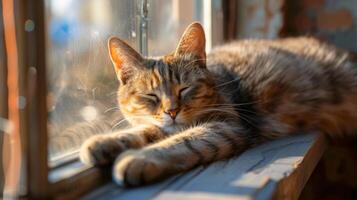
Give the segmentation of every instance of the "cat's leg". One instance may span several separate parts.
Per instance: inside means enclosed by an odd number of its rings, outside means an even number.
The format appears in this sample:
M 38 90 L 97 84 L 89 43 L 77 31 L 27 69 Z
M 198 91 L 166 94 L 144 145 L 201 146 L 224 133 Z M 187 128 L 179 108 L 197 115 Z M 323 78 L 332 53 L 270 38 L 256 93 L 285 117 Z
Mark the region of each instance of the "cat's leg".
M 140 148 L 148 144 L 159 140 L 165 137 L 165 135 L 162 130 L 155 126 L 142 126 L 129 129 L 123 130 L 109 134 L 96 135 L 91 137 L 84 142 L 81 147 L 79 156 L 81 161 L 86 164 L 91 165 L 101 166 L 111 164 L 119 154 L 128 149 L 135 149 Z
M 120 155 L 115 162 L 113 169 L 113 180 L 120 185 L 135 186 L 153 182 L 167 177 L 174 174 L 191 169 L 198 165 L 209 163 L 218 160 L 228 158 L 247 148 L 249 143 L 248 138 L 243 129 L 231 125 L 223 122 L 210 122 L 212 123 L 203 124 L 186 130 L 170 137 L 157 143 L 150 145 L 138 150 L 129 150 Z

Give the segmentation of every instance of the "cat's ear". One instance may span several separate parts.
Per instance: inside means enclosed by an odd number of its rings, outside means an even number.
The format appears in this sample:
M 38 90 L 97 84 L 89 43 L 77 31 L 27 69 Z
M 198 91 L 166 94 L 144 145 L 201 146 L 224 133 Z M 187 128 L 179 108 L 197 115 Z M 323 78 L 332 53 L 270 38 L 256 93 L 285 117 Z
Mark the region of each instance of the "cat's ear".
M 108 46 L 110 57 L 114 66 L 115 71 L 119 80 L 121 84 L 125 84 L 135 71 L 137 67 L 142 65 L 144 58 L 143 60 L 142 56 L 126 43 L 118 38 L 114 37 L 110 37 L 108 41 Z
M 183 34 L 175 51 L 174 56 L 176 56 L 188 54 L 193 54 L 197 56 L 205 62 L 206 57 L 205 46 L 205 35 L 204 30 L 200 23 L 196 22 L 194 22 L 187 27 Z

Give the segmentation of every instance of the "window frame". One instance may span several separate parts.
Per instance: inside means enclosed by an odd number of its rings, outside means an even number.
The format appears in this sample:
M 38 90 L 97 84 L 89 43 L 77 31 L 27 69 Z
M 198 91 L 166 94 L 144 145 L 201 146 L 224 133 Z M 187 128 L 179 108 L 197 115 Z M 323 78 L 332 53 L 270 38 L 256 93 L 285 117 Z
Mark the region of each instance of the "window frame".
M 0 119 L 6 119 L 8 118 L 7 101 L 6 103 L 7 97 L 7 88 L 6 86 L 7 82 L 7 78 L 6 74 L 7 74 L 6 62 L 7 62 L 6 58 L 5 47 L 4 34 L 3 13 L 2 11 L 3 9 L 2 3 L 0 3 L 0 96 L 2 97 L 0 100 Z M 3 151 L 4 136 L 5 132 L 0 129 L 0 182 L 0 186 L 1 196 L 3 196 L 3 193 L 5 178 L 3 159 Z
M 29 0 L 24 2 L 13 0 L 9 0 L 6 2 L 12 2 L 14 6 L 13 12 L 16 28 L 16 43 L 18 55 L 17 59 L 19 72 L 18 77 L 19 89 L 18 94 L 25 97 L 26 101 L 26 106 L 18 111 L 20 118 L 18 125 L 22 149 L 24 174 L 21 170 L 21 175 L 27 178 L 21 180 L 25 186 L 25 191 L 18 194 L 21 197 L 38 199 L 57 198 L 75 198 L 110 180 L 110 169 L 103 170 L 92 167 L 85 167 L 79 164 L 79 161 L 69 163 L 54 169 L 49 169 L 48 157 L 47 104 L 46 100 L 47 92 L 46 69 L 46 53 L 45 0 Z M 217 24 L 222 26 L 223 22 L 223 16 L 217 12 L 217 9 L 223 9 L 223 1 L 203 0 L 204 8 L 207 12 L 204 13 L 204 26 L 208 34 L 207 41 L 209 41 L 207 50 L 209 51 L 213 45 L 223 42 L 223 27 L 221 33 L 217 32 Z M 147 0 L 136 0 L 138 18 L 137 29 L 139 40 L 139 47 L 140 51 L 144 56 L 148 55 L 148 2 Z M 25 30 L 24 26 L 29 19 L 36 27 L 32 30 Z M 2 64 L 0 70 L 3 70 Z
M 26 192 L 25 196 L 29 198 L 46 198 L 50 197 L 49 190 L 50 186 L 48 180 L 47 149 L 47 106 L 46 97 L 47 93 L 46 70 L 45 35 L 44 16 L 44 1 L 29 0 L 21 3 L 14 0 L 15 4 L 14 12 L 18 14 L 16 21 L 16 37 L 18 41 L 19 63 L 19 68 L 22 69 L 19 74 L 19 79 L 23 82 L 21 90 L 25 90 L 26 104 L 22 126 L 22 138 L 24 149 L 26 181 Z M 34 23 L 35 27 L 32 31 L 25 31 L 23 27 L 28 20 Z
M 2 11 L 3 39 L 2 47 L 4 51 L 3 55 L 5 56 L 3 69 L 5 80 L 3 80 L 5 89 L 6 103 L 4 103 L 6 114 L 5 123 L 9 127 L 8 134 L 4 135 L 3 139 L 4 139 L 1 153 L 6 157 L 3 161 L 5 164 L 4 174 L 5 173 L 4 189 L 2 191 L 5 198 L 14 198 L 15 195 L 22 195 L 25 191 L 23 181 L 19 180 L 24 178 L 21 176 L 24 171 L 22 167 L 23 156 L 22 149 L 23 151 L 22 134 L 23 127 L 22 124 L 24 116 L 24 109 L 20 107 L 19 101 L 20 99 L 24 100 L 24 92 L 26 91 L 22 89 L 21 78 L 23 74 L 19 66 L 21 62 L 19 58 L 20 56 L 18 49 L 20 45 L 18 39 L 17 41 L 18 16 L 15 16 L 15 12 L 16 8 L 19 4 L 19 2 L 11 1 L 2 1 L 1 6 Z M 22 101 L 22 102 L 24 106 L 24 101 Z

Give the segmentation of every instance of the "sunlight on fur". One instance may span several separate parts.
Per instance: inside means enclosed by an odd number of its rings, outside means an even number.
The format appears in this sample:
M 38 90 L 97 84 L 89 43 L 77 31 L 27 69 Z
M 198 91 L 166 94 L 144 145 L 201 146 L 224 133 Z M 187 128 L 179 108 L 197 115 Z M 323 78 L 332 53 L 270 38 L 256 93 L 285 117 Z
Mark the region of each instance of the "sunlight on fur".
M 357 128 L 357 69 L 355 60 L 346 52 L 312 38 L 303 37 L 274 40 L 246 40 L 234 42 L 214 49 L 210 54 L 206 55 L 204 30 L 199 23 L 192 23 L 185 31 L 176 49 L 170 54 L 157 58 L 145 58 L 119 38 L 113 37 L 108 40 L 109 53 L 118 79 L 120 83 L 117 100 L 121 112 L 130 124 L 131 128 L 89 138 L 81 147 L 80 158 L 85 164 L 98 166 L 113 165 L 113 179 L 118 185 L 137 186 L 155 182 L 181 172 L 187 171 L 197 166 L 232 157 L 247 149 L 267 141 L 307 130 L 318 130 L 332 137 L 354 137 L 353 133 Z

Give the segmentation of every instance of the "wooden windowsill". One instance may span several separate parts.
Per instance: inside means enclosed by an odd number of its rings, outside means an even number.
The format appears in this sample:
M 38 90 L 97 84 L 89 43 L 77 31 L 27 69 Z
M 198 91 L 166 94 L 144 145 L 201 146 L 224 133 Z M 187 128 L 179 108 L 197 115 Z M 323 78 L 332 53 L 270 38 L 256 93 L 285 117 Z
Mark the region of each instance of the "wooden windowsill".
M 203 199 L 297 199 L 304 186 L 322 155 L 326 147 L 326 140 L 324 136 L 319 134 L 307 134 L 286 138 L 270 142 L 249 150 L 237 157 L 226 161 L 217 162 L 205 167 L 199 167 L 187 173 L 170 178 L 165 181 L 156 184 L 143 187 L 127 189 L 119 187 L 111 183 L 106 184 L 81 198 L 86 200 L 113 199 Z
M 81 196 L 90 191 L 93 191 L 93 188 L 98 188 L 106 183 L 110 182 L 110 168 L 102 168 L 102 169 L 86 166 L 78 160 L 74 161 L 53 169 L 49 173 L 49 182 L 51 185 L 51 194 L 54 199 L 75 199 L 79 196 Z

